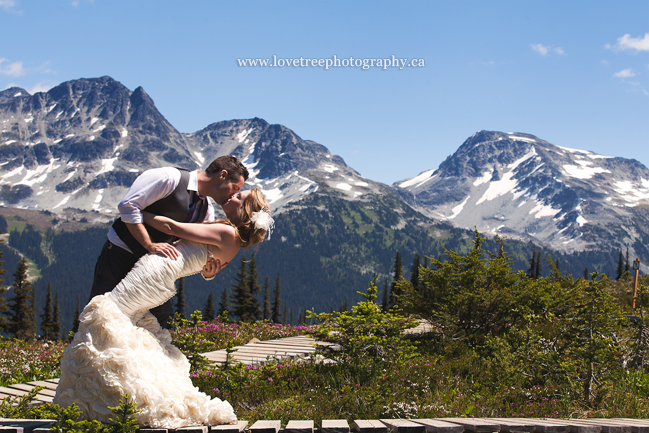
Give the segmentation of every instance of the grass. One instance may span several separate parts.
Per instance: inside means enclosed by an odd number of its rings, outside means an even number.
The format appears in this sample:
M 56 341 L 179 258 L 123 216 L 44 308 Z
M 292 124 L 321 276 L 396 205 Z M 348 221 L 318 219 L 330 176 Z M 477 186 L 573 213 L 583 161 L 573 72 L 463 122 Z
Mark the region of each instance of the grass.
M 323 419 L 345 419 L 351 422 L 356 419 L 466 417 L 515 417 L 570 418 L 604 417 L 649 418 L 649 375 L 641 372 L 628 372 L 609 381 L 609 385 L 589 404 L 582 403 L 574 387 L 548 382 L 542 385 L 521 386 L 494 367 L 493 360 L 487 360 L 470 350 L 449 346 L 441 350 L 432 333 L 407 338 L 419 348 L 414 358 L 397 363 L 386 361 L 378 369 L 368 370 L 348 365 L 322 363 L 317 357 L 253 366 L 234 365 L 226 369 L 207 367 L 190 373 L 194 384 L 209 395 L 227 400 L 232 404 L 239 418 L 252 422 L 264 419 L 280 419 L 284 425 L 291 419 L 313 419 L 319 427 Z M 0 342 L 0 385 L 58 377 L 58 361 L 66 345 L 61 342 L 27 341 L 3 338 Z M 244 344 L 253 338 L 266 340 L 308 333 L 308 328 L 270 324 L 266 322 L 248 323 L 223 323 L 216 320 L 178 330 L 173 334 L 175 341 L 182 341 L 188 333 L 194 333 L 199 340 L 209 343 L 209 350 L 218 350 L 230 345 Z

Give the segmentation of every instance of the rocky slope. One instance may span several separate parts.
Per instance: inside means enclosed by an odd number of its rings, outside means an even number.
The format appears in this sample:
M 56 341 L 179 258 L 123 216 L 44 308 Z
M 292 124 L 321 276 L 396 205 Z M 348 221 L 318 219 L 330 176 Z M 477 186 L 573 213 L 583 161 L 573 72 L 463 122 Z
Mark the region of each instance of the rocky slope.
M 108 76 L 95 79 L 82 79 L 63 83 L 47 92 L 31 95 L 22 88 L 10 88 L 0 93 L 0 205 L 44 209 L 56 212 L 66 208 L 94 211 L 94 219 L 114 217 L 117 203 L 139 172 L 148 168 L 171 165 L 190 169 L 203 168 L 216 156 L 232 153 L 244 161 L 252 171 L 249 184 L 262 188 L 276 209 L 322 187 L 329 187 L 352 199 L 382 186 L 365 179 L 320 144 L 302 139 L 283 125 L 271 125 L 260 118 L 217 122 L 193 134 L 181 134 L 160 114 L 152 100 L 140 86 L 133 92 Z
M 631 245 L 634 252 L 646 254 L 649 228 L 649 170 L 636 160 L 603 156 L 588 151 L 560 147 L 529 134 L 480 131 L 468 139 L 435 170 L 428 170 L 415 177 L 398 182 L 394 185 L 411 204 L 435 218 L 452 222 L 459 227 L 471 228 L 475 226 L 481 231 L 535 242 L 566 252 L 593 249 L 615 249 Z

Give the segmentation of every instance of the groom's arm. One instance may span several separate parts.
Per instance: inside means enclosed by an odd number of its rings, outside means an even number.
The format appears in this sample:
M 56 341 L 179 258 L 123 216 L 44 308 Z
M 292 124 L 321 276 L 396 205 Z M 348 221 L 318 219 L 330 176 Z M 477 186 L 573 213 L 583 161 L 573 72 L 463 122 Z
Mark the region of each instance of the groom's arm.
M 165 243 L 152 243 L 148 233 L 143 223 L 135 224 L 125 223 L 132 236 L 151 254 L 160 254 L 168 258 L 175 260 L 179 257 L 179 253 L 173 245 Z
M 143 223 L 142 210 L 151 204 L 171 194 L 177 186 L 180 179 L 180 172 L 176 169 L 165 167 L 145 171 L 137 177 L 118 205 L 120 216 L 133 236 L 149 253 L 158 254 L 174 259 L 178 257 L 178 252 L 173 246 L 166 243 L 153 243 Z

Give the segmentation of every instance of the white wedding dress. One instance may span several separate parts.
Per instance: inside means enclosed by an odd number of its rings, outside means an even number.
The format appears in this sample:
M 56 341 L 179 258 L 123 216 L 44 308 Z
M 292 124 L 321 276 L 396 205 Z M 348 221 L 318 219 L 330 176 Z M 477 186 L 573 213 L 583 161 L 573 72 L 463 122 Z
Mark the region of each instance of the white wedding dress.
M 181 240 L 176 246 L 181 257 L 174 261 L 157 255 L 146 255 L 139 260 L 131 272 L 109 293 L 94 297 L 81 313 L 79 328 L 71 344 L 65 351 L 61 361 L 61 376 L 53 403 L 66 406 L 76 403 L 82 411 L 82 418 L 105 421 L 114 416 L 107 406 L 118 406 L 122 394 L 129 394 L 139 412 L 134 415 L 140 425 L 158 428 L 176 428 L 195 425 L 233 424 L 237 421 L 232 406 L 226 401 L 210 397 L 193 386 L 190 377 L 190 364 L 184 355 L 172 344 L 169 332 L 161 327 L 148 310 L 165 302 L 177 293 L 174 283 L 178 278 L 198 273 L 206 262 L 208 251 L 206 245 Z

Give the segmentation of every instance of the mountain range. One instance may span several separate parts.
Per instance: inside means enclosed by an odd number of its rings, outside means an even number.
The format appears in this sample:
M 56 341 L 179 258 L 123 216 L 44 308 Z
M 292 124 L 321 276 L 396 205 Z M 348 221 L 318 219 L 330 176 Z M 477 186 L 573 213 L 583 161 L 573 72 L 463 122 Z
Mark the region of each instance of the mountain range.
M 110 77 L 66 81 L 47 92 L 32 95 L 17 86 L 0 92 L 0 206 L 48 215 L 42 232 L 51 227 L 50 242 L 56 231 L 69 230 L 71 221 L 83 221 L 88 231 L 94 225 L 101 234 L 115 217 L 117 204 L 139 172 L 162 165 L 202 170 L 216 155 L 231 154 L 243 160 L 251 172 L 247 185 L 260 188 L 270 201 L 278 223 L 275 236 L 255 253 L 260 276 L 280 274 L 288 305 L 297 311 L 306 307 L 333 308 L 365 286 L 375 272 L 380 282 L 390 278 L 395 252 L 401 251 L 406 268 L 415 254 L 438 257 L 444 249 L 467 250 L 473 229 L 505 238 L 519 269 L 525 268 L 532 243 L 561 261 L 563 269 L 579 276 L 585 265 L 610 273 L 616 267 L 618 251 L 628 248 L 633 256 L 649 261 L 648 236 L 649 170 L 638 161 L 598 155 L 592 152 L 557 146 L 529 134 L 480 131 L 470 137 L 438 167 L 389 185 L 365 178 L 322 145 L 302 138 L 288 128 L 257 118 L 216 122 L 194 133 L 180 133 L 167 121 L 141 86 L 132 91 Z M 62 298 L 72 306 L 77 296 L 83 298 L 92 270 L 79 267 L 88 256 L 97 256 L 104 236 L 87 233 L 94 245 L 83 251 L 84 257 L 65 269 L 89 275 L 73 282 L 62 282 Z M 61 259 L 52 254 L 40 266 L 44 278 L 61 278 Z M 196 308 L 214 287 L 196 280 L 197 302 L 189 308 Z M 219 288 L 228 286 L 237 266 L 225 268 Z

